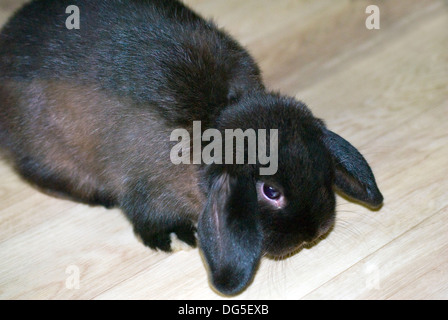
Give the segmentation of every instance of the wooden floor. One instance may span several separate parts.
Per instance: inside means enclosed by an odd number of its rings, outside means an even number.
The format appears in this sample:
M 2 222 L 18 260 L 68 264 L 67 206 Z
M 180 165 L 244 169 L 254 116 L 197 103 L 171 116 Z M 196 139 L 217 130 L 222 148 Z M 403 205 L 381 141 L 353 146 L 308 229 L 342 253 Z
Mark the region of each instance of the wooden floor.
M 370 162 L 385 200 L 383 208 L 374 212 L 338 197 L 338 217 L 335 228 L 325 240 L 283 261 L 263 260 L 251 287 L 235 298 L 242 299 L 448 299 L 448 3 L 443 0 L 352 1 L 348 0 L 187 0 L 192 7 L 228 30 L 249 48 L 261 65 L 267 86 L 305 101 L 317 116 L 325 119 L 328 126 L 354 144 Z M 130 225 L 119 211 L 91 207 L 53 198 L 40 193 L 22 181 L 4 162 L 0 162 L 0 299 L 225 299 L 210 288 L 204 266 L 197 249 L 169 254 L 151 251 L 136 240 Z M 365 8 L 376 3 L 380 10 L 380 30 L 367 30 Z M 0 25 L 22 1 L 0 0 Z

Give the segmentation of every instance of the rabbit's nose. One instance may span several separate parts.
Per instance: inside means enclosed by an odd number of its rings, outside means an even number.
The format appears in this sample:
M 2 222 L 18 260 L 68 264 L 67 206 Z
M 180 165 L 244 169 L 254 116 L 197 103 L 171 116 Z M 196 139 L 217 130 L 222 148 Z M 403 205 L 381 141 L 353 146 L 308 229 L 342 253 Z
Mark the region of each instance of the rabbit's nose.
M 324 221 L 320 226 L 317 231 L 314 239 L 316 239 L 321 237 L 324 235 L 325 235 L 330 232 L 330 231 L 333 227 L 334 226 L 335 218 L 333 215 L 332 217 Z
M 335 215 L 332 215 L 331 218 L 330 218 L 323 222 L 319 230 L 320 234 L 319 236 L 321 236 L 329 232 L 333 227 L 335 223 Z
M 310 243 L 318 239 L 329 232 L 332 228 L 334 224 L 335 220 L 334 216 L 330 218 L 321 223 L 319 226 L 314 229 L 308 231 L 304 238 L 304 242 L 309 243 Z

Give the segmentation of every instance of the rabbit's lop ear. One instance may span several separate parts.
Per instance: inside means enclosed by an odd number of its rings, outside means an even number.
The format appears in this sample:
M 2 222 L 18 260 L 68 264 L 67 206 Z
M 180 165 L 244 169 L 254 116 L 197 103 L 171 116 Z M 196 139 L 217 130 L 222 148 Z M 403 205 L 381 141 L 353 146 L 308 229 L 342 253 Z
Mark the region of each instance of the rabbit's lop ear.
M 330 130 L 324 129 L 324 142 L 333 159 L 335 170 L 335 184 L 337 188 L 350 197 L 366 204 L 371 207 L 377 207 L 381 205 L 383 201 L 383 197 L 377 186 L 374 176 L 367 162 L 357 149 L 344 139 Z
M 236 294 L 246 287 L 251 280 L 260 260 L 262 248 L 262 237 L 260 221 L 258 215 L 257 197 L 254 180 L 247 177 L 232 177 L 225 172 L 213 180 L 205 208 L 198 221 L 198 236 L 201 250 L 208 266 L 212 284 L 219 291 L 227 295 Z

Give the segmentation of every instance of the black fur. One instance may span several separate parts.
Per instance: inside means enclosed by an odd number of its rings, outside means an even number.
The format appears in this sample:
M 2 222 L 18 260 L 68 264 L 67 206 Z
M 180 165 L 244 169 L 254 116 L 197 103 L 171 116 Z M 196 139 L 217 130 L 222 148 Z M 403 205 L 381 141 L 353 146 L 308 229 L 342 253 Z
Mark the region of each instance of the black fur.
M 371 170 L 362 155 L 344 139 L 332 132 L 301 102 L 266 90 L 257 65 L 245 49 L 223 31 L 176 0 L 36 0 L 25 6 L 9 21 L 0 34 L 0 137 L 17 170 L 22 176 L 42 189 L 87 203 L 121 208 L 132 223 L 137 234 L 148 247 L 171 251 L 171 233 L 194 247 L 196 226 L 200 248 L 207 263 L 213 285 L 224 294 L 237 294 L 250 283 L 261 257 L 265 254 L 284 256 L 328 231 L 334 222 L 335 208 L 334 186 L 350 197 L 372 206 L 379 206 L 383 199 Z M 194 120 L 201 121 L 202 129 L 215 128 L 224 133 L 226 129 L 278 129 L 278 171 L 272 176 L 259 175 L 260 164 L 174 165 L 169 158 L 170 150 L 176 143 L 169 140 L 172 130 L 183 127 L 191 133 Z M 285 202 L 275 208 L 260 192 L 263 182 L 281 191 Z M 80 9 L 80 30 L 67 30 L 65 8 L 76 4 Z
M 252 177 L 242 175 L 234 177 L 225 173 L 213 179 L 207 203 L 199 221 L 199 232 L 202 249 L 208 263 L 214 286 L 221 292 L 228 294 L 233 294 L 242 290 L 251 279 L 262 253 L 262 232 L 254 181 Z

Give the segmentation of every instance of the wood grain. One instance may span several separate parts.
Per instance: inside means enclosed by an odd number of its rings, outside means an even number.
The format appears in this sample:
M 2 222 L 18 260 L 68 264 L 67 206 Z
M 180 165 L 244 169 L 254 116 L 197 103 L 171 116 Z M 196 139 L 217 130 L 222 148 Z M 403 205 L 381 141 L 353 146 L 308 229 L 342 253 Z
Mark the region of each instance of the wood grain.
M 266 83 L 273 89 L 294 96 L 308 104 L 315 115 L 325 120 L 328 126 L 354 144 L 370 162 L 386 200 L 380 211 L 371 211 L 338 196 L 338 218 L 334 231 L 316 245 L 282 261 L 263 259 L 253 283 L 237 299 L 448 299 L 448 128 L 448 4 L 442 0 L 338 1 L 274 0 L 187 0 L 187 4 L 204 15 L 213 19 L 243 43 L 260 63 Z M 134 237 L 131 226 L 120 211 L 87 206 L 50 197 L 39 192 L 21 180 L 5 161 L 0 161 L 0 299 L 225 299 L 210 288 L 203 262 L 197 249 L 169 254 L 148 250 Z M 364 24 L 366 5 L 377 4 L 381 11 L 381 30 L 367 30 Z M 0 25 L 24 2 L 0 0 Z M 69 266 L 77 266 L 80 277 L 79 289 L 70 289 L 70 272 Z

